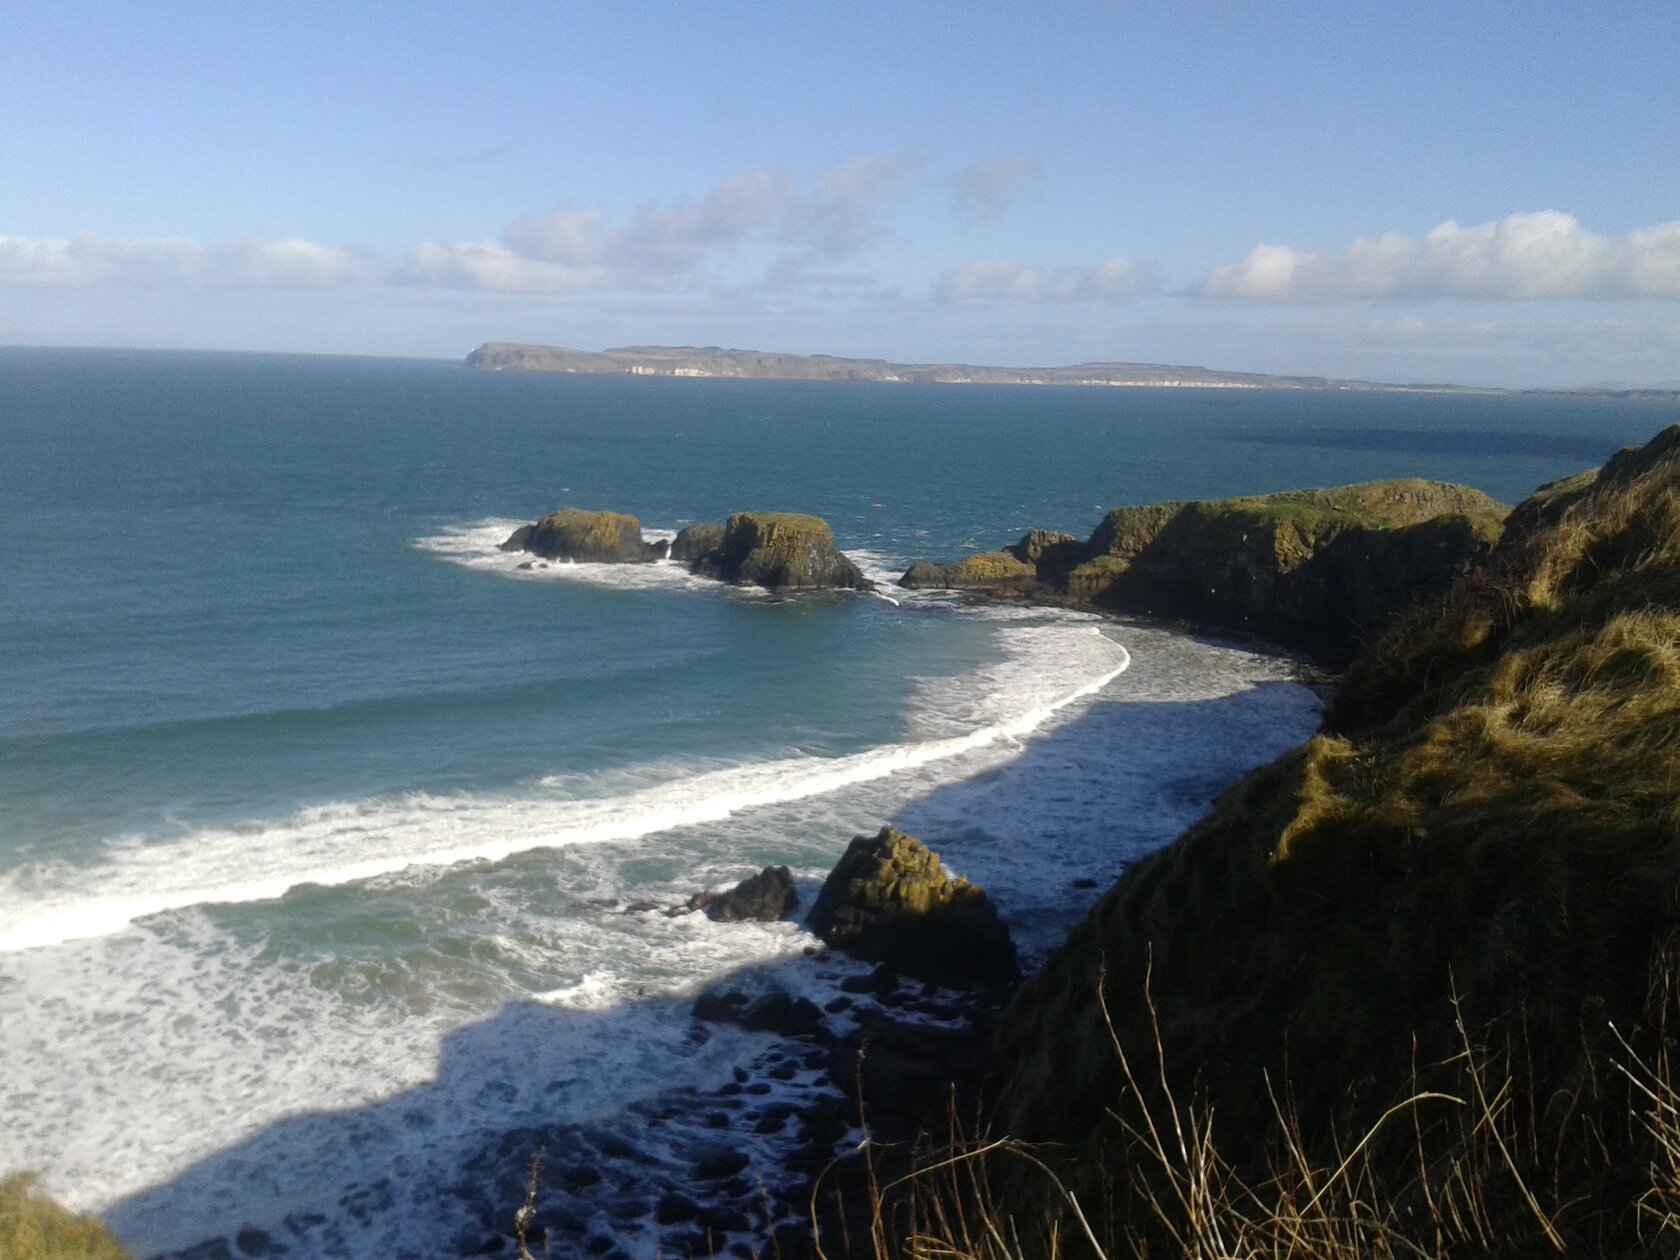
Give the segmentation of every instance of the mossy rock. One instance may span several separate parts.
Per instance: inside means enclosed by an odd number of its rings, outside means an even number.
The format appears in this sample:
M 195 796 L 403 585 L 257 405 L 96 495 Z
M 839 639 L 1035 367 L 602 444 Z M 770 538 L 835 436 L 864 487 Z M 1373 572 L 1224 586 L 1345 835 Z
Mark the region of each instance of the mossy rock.
M 875 836 L 856 836 L 821 888 L 808 925 L 828 944 L 870 961 L 888 963 L 905 974 L 936 984 L 959 987 L 1007 985 L 1019 978 L 1019 967 L 1014 945 L 989 898 L 980 888 L 944 869 L 938 855 L 914 837 L 888 825 Z
M 660 557 L 661 550 L 643 541 L 639 519 L 634 516 L 608 511 L 598 511 L 567 507 L 515 531 L 501 546 L 504 551 L 525 550 L 546 558 L 599 563 L 646 563 Z
M 1476 489 L 1415 478 L 1220 500 L 1173 502 L 1114 509 L 1099 525 L 1084 548 L 1087 558 L 1058 580 L 1068 598 L 1123 612 L 1244 630 L 1308 652 L 1333 665 L 1344 664 L 1411 604 L 1439 597 L 1461 573 L 1493 550 L 1508 510 Z
M 870 590 L 872 586 L 853 562 L 836 548 L 829 525 L 819 517 L 802 514 L 766 512 L 737 512 L 726 521 L 718 547 L 695 561 L 696 571 L 714 575 L 726 581 L 763 586 L 775 590 L 852 589 Z
M 971 555 L 951 564 L 935 564 L 924 560 L 913 563 L 899 582 L 902 586 L 912 589 L 963 589 L 1027 583 L 1036 579 L 1036 569 L 1006 550 Z

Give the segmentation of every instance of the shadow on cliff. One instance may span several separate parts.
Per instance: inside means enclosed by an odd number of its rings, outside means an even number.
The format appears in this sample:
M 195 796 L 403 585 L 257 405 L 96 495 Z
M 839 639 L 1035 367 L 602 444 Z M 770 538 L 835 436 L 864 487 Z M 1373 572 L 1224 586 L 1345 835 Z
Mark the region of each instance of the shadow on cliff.
M 104 1218 L 136 1256 L 216 1257 L 515 1254 L 509 1235 L 534 1154 L 546 1151 L 539 1226 L 556 1238 L 554 1254 L 686 1255 L 684 1229 L 758 1226 L 747 1206 L 798 1180 L 785 1167 L 811 1126 L 802 1116 L 827 1086 L 828 1045 L 691 1019 L 692 997 L 658 997 L 591 1011 L 521 1001 L 442 1037 L 434 1079 L 357 1108 L 291 1115 L 115 1204 Z M 1298 684 L 1268 683 L 1229 695 L 1194 701 L 1105 703 L 1023 745 L 1005 764 L 907 802 L 890 821 L 924 838 L 957 872 L 996 889 L 1029 968 L 1077 921 L 1126 864 L 1173 838 L 1238 774 L 1298 741 L 1315 705 Z M 843 983 L 858 992 L 868 967 L 824 950 L 703 978 L 707 989 L 781 990 L 828 1007 L 829 1042 L 848 1031 L 856 1010 L 836 1011 Z M 801 882 L 801 918 L 815 901 L 816 881 Z M 830 1100 L 828 1144 L 845 1134 Z M 416 1241 L 411 1252 L 391 1243 L 390 1226 Z M 833 836 L 836 859 L 851 837 Z M 760 931 L 744 923 L 718 930 Z

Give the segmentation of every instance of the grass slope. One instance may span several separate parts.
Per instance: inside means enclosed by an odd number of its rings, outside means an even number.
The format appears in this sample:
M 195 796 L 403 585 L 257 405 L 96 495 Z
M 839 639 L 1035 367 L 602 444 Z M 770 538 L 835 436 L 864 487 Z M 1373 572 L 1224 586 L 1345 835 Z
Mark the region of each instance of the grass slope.
M 74 1215 L 33 1191 L 30 1177 L 14 1176 L 0 1181 L 0 1260 L 126 1260 L 126 1254 L 100 1223 L 90 1217 Z
M 1335 1255 L 1391 1251 L 1413 1221 L 1419 1254 L 1676 1254 L 1661 1208 L 1680 1188 L 1661 1136 L 1675 1113 L 1666 1070 L 1669 1022 L 1676 1016 L 1670 943 L 1680 929 L 1680 426 L 1590 475 L 1546 488 L 1516 511 L 1494 555 L 1439 603 L 1408 615 L 1356 662 L 1315 739 L 1232 788 L 1209 817 L 1173 845 L 1129 870 L 1019 997 L 1005 1024 L 1005 1049 L 1017 1064 L 1003 1121 L 1015 1137 L 1055 1143 L 1062 1175 L 1116 1237 L 1175 1238 L 1193 1214 L 1174 1198 L 1175 1141 L 1138 1143 L 1151 1132 L 1219 1127 L 1207 1159 L 1248 1188 L 1285 1185 L 1287 1168 L 1333 1170 L 1356 1148 L 1371 1183 L 1362 1203 L 1386 1202 L 1396 1232 Z M 1484 1184 L 1464 1171 L 1479 1160 L 1490 1169 Z

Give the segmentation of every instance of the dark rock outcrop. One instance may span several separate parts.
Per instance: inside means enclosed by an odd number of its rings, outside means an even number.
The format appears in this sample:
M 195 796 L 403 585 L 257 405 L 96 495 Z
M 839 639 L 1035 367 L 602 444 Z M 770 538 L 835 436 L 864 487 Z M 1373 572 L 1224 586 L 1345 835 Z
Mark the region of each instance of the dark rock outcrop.
M 674 561 L 691 564 L 705 556 L 722 548 L 725 526 L 720 523 L 702 523 L 688 526 L 680 531 L 670 545 L 669 557 Z
M 750 1000 L 738 990 L 720 994 L 708 990 L 697 998 L 692 1013 L 696 1020 L 735 1024 L 749 1031 L 766 1032 L 789 1037 L 816 1037 L 826 1028 L 822 1012 L 812 1001 L 778 991 L 767 993 Z
M 1343 665 L 1410 605 L 1441 596 L 1459 575 L 1494 548 L 1506 513 L 1504 506 L 1468 487 L 1413 479 L 1213 501 L 1172 502 L 1114 509 L 1083 544 L 1066 535 L 1037 529 L 1003 552 L 984 553 L 946 566 L 917 562 L 901 581 L 906 586 L 978 590 L 1245 631 L 1311 654 L 1331 665 Z
M 772 922 L 788 917 L 798 905 L 798 897 L 790 871 L 787 866 L 769 866 L 744 880 L 727 892 L 711 897 L 705 901 L 702 908 L 708 917 L 719 922 L 759 921 Z
M 1017 543 L 1004 549 L 1019 561 L 1036 569 L 1044 565 L 1054 571 L 1077 563 L 1083 558 L 1081 541 L 1073 535 L 1045 529 L 1032 529 Z
M 907 975 L 935 984 L 957 987 L 1012 984 L 1020 975 L 1015 947 L 992 902 L 980 888 L 944 870 L 938 855 L 916 838 L 889 826 L 874 836 L 856 836 L 823 885 L 808 924 L 826 943 L 865 959 L 887 963 Z
M 502 551 L 529 551 L 545 558 L 600 563 L 646 563 L 662 557 L 662 548 L 643 541 L 639 519 L 633 516 L 607 511 L 596 511 L 567 507 L 513 532 L 501 546 Z
M 836 548 L 828 524 L 819 517 L 794 513 L 744 512 L 732 514 L 723 526 L 692 526 L 679 535 L 672 552 L 679 560 L 712 538 L 709 530 L 719 530 L 716 546 L 696 556 L 691 563 L 694 572 L 729 582 L 766 587 L 775 590 L 844 589 L 868 590 L 873 587 L 853 562 Z

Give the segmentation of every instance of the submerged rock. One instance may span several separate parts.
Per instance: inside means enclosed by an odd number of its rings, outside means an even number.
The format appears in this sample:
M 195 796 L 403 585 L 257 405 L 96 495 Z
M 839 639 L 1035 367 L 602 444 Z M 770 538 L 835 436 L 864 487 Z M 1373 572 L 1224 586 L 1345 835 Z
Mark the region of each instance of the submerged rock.
M 661 547 L 643 541 L 639 519 L 634 516 L 608 511 L 596 511 L 567 507 L 514 531 L 500 546 L 503 551 L 529 551 L 545 558 L 602 563 L 647 563 L 663 555 Z
M 992 902 L 980 888 L 944 869 L 937 854 L 915 837 L 888 826 L 875 836 L 856 836 L 823 885 L 808 924 L 828 944 L 865 959 L 887 963 L 907 975 L 932 983 L 956 987 L 1010 984 L 1020 977 L 1015 947 Z

